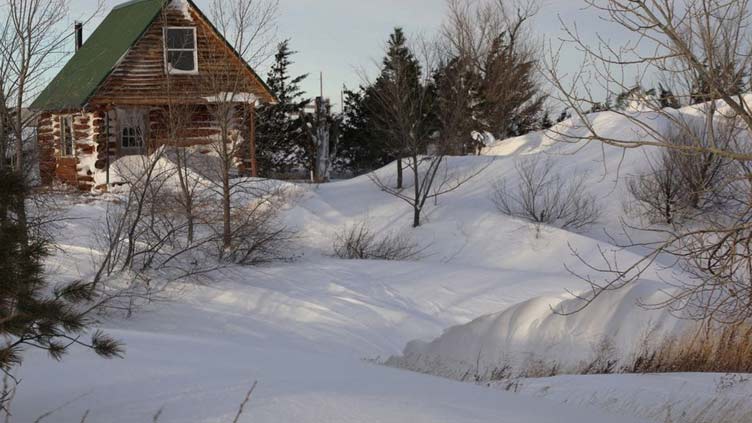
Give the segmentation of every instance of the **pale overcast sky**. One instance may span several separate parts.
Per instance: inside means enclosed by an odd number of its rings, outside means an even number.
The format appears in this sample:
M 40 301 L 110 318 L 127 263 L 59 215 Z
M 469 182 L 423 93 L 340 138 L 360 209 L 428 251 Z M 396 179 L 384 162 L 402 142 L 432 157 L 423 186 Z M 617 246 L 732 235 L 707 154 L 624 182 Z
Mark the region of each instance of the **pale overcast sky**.
M 335 103 L 339 103 L 339 93 L 343 83 L 350 87 L 356 87 L 360 81 L 358 69 L 374 70 L 374 61 L 379 61 L 382 56 L 385 42 L 394 27 L 400 26 L 410 33 L 420 32 L 429 34 L 435 31 L 441 23 L 445 10 L 445 0 L 280 0 L 279 39 L 290 38 L 293 49 L 299 52 L 294 58 L 295 64 L 293 70 L 295 74 L 310 73 L 304 87 L 312 97 L 319 92 L 319 72 L 323 72 L 325 95 L 331 97 Z M 612 27 L 603 23 L 593 11 L 584 10 L 584 0 L 542 0 L 541 12 L 535 19 L 535 29 L 541 36 L 541 43 L 545 39 L 557 39 L 561 34 L 559 15 L 565 22 L 572 23 L 576 21 L 583 35 L 593 38 L 597 32 L 615 38 L 613 42 L 621 42 Z M 571 48 L 564 54 L 562 66 L 567 70 L 573 70 L 578 65 L 581 56 Z M 74 17 L 91 6 L 95 0 L 71 0 Z M 86 37 L 103 18 L 104 14 L 90 23 L 86 30 Z M 206 11 L 210 0 L 196 0 L 199 6 Z M 107 0 L 107 10 L 124 0 Z M 265 75 L 266 69 L 259 69 L 259 73 Z

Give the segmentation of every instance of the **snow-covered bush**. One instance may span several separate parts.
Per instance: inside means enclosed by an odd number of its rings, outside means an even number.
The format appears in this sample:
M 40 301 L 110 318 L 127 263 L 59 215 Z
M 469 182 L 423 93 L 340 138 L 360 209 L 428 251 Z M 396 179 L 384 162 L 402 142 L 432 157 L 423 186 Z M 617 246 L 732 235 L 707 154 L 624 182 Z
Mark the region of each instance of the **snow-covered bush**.
M 333 246 L 334 254 L 338 257 L 344 259 L 403 260 L 417 259 L 421 251 L 416 242 L 407 235 L 402 233 L 390 232 L 380 234 L 371 229 L 365 221 L 343 227 L 334 237 Z
M 500 180 L 495 185 L 492 199 L 498 210 L 504 214 L 524 219 L 537 224 L 547 224 L 566 229 L 581 229 L 596 222 L 600 215 L 596 197 L 588 192 L 584 177 L 575 175 L 565 178 L 553 172 L 551 160 L 542 160 L 537 155 L 531 158 L 518 160 L 515 164 L 517 184 L 511 184 L 505 179 Z

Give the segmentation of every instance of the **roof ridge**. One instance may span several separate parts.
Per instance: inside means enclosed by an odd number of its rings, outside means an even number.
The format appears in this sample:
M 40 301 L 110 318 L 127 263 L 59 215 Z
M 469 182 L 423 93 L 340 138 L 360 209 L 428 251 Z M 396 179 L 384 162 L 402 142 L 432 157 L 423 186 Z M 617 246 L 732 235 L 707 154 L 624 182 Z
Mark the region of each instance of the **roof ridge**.
M 153 0 L 130 0 L 123 3 L 121 3 L 115 6 L 110 10 L 112 11 L 117 10 L 122 8 L 131 6 L 135 4 L 147 1 L 155 1 Z M 160 0 L 164 3 L 165 3 L 171 0 Z

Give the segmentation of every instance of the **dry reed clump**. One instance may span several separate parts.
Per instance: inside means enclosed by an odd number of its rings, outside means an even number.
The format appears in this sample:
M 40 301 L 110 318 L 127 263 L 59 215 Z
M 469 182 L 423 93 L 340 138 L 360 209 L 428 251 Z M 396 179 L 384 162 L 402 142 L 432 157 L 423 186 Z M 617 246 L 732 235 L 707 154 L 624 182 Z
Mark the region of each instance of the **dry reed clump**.
M 622 368 L 620 372 L 633 373 L 703 372 L 738 373 L 747 373 L 752 372 L 752 326 L 745 324 L 716 329 L 705 326 L 698 330 L 689 331 L 680 336 L 667 338 L 658 344 L 656 348 L 640 350 L 629 363 Z

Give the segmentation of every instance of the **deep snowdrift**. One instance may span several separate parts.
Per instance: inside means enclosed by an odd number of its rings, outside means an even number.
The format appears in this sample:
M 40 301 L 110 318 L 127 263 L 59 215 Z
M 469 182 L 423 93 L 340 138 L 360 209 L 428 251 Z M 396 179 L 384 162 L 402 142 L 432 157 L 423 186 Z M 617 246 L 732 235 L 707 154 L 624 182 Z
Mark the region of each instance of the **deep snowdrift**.
M 558 296 L 537 297 L 509 308 L 502 312 L 481 317 L 467 324 L 448 329 L 443 335 L 431 342 L 413 341 L 408 344 L 402 356 L 392 357 L 387 363 L 391 365 L 462 380 L 488 380 L 495 377 L 525 374 L 531 377 L 581 371 L 594 363 L 613 361 L 616 366 L 628 364 L 638 354 L 644 352 L 646 348 L 654 347 L 667 335 L 680 334 L 689 322 L 677 319 L 664 310 L 646 310 L 637 306 L 638 301 L 657 303 L 665 299 L 660 283 L 642 282 L 597 298 L 586 310 L 570 315 L 563 315 L 553 311 L 575 310 L 580 304 L 579 300 Z
M 573 372 L 600 357 L 626 363 L 645 348 L 644 341 L 659 342 L 667 335 L 683 335 L 689 324 L 662 310 L 646 310 L 637 303 L 656 304 L 667 297 L 664 291 L 672 288 L 660 281 L 682 276 L 674 269 L 659 270 L 656 265 L 639 283 L 618 291 L 606 293 L 586 309 L 573 315 L 563 316 L 553 311 L 575 310 L 582 303 L 562 293 L 552 296 L 541 296 L 446 331 L 433 341 L 418 340 L 408 343 L 402 355 L 390 358 L 389 364 L 396 366 L 458 379 L 487 379 L 509 365 L 511 374 L 549 372 L 555 366 L 558 372 Z M 624 239 L 622 222 L 635 224 L 637 218 L 626 213 L 631 198 L 626 185 L 628 178 L 649 170 L 647 160 L 657 153 L 656 149 L 623 150 L 596 142 L 562 143 L 559 132 L 573 137 L 586 135 L 574 119 L 558 124 L 552 131 L 499 141 L 483 152 L 498 159 L 482 179 L 498 177 L 514 178 L 514 162 L 523 157 L 548 157 L 556 172 L 565 175 L 585 174 L 588 181 L 586 185 L 598 199 L 604 212 L 599 223 L 580 235 L 555 229 L 543 234 L 540 243 L 549 240 L 555 246 L 560 238 L 566 248 L 537 251 L 523 247 L 523 254 L 535 260 L 542 268 L 551 268 L 565 262 L 575 273 L 602 281 L 605 276 L 583 268 L 582 263 L 572 262 L 571 251 L 577 251 L 587 263 L 602 264 L 592 248 L 599 246 L 609 255 L 615 253 L 619 263 L 625 268 L 641 251 L 622 251 L 608 244 Z M 611 111 L 592 115 L 593 125 L 606 137 L 644 139 L 650 135 L 625 117 Z M 640 120 L 660 132 L 665 132 L 669 126 L 668 118 L 654 112 L 641 112 Z M 673 112 L 680 118 L 688 120 L 701 118 L 696 105 Z M 520 246 L 520 242 L 509 239 L 503 251 Z M 632 232 L 634 239 L 647 240 L 649 235 Z M 499 225 L 501 231 L 509 230 L 506 222 Z M 561 271 L 562 281 L 573 276 Z M 587 284 L 581 284 L 580 291 L 587 291 Z M 582 235 L 587 241 L 577 242 Z
M 669 330 L 678 323 L 659 313 L 648 314 L 637 308 L 634 300 L 658 295 L 658 271 L 645 274 L 650 281 L 602 298 L 603 306 L 568 318 L 551 315 L 550 306 L 563 302 L 565 289 L 580 290 L 586 287 L 564 270 L 564 264 L 583 274 L 589 270 L 572 255 L 573 248 L 586 260 L 597 260 L 600 248 L 611 249 L 609 235 L 618 236 L 625 195 L 623 177 L 642 170 L 646 151 L 624 151 L 599 146 L 556 143 L 540 133 L 497 143 L 486 151 L 487 156 L 448 158 L 448 172 L 459 175 L 485 170 L 461 188 L 427 205 L 422 228 L 412 229 L 411 208 L 380 190 L 366 177 L 317 186 L 267 181 L 284 187 L 289 194 L 279 217 L 298 234 L 295 262 L 250 268 L 232 267 L 211 274 L 208 284 L 172 287 L 170 302 L 156 304 L 127 321 L 107 320 L 105 328 L 128 343 L 126 360 L 101 361 L 80 350 L 58 365 L 35 352 L 19 371 L 23 383 L 13 405 L 17 422 L 30 421 L 54 406 L 74 401 L 55 413 L 55 422 L 79 422 L 84 411 L 91 408 L 90 422 L 147 422 L 158 409 L 165 408 L 160 422 L 227 422 L 253 379 L 261 385 L 249 406 L 247 421 L 260 422 L 423 422 L 572 422 L 621 421 L 537 399 L 521 399 L 505 393 L 370 364 L 361 360 L 398 354 L 409 340 L 437 338 L 446 327 L 457 325 L 434 342 L 411 342 L 407 348 L 412 368 L 455 377 L 471 363 L 479 372 L 494 368 L 507 350 L 525 360 L 526 354 L 548 355 L 575 363 L 588 358 L 593 344 L 606 334 L 625 347 L 653 322 Z M 600 223 L 579 234 L 551 227 L 538 232 L 524 221 L 500 215 L 491 200 L 492 185 L 501 178 L 515 178 L 515 160 L 530 155 L 549 156 L 560 174 L 583 173 L 604 211 Z M 99 251 L 95 234 L 112 194 L 100 198 L 74 199 L 58 237 L 62 247 L 48 263 L 49 272 L 59 279 L 89 278 Z M 365 220 L 373 230 L 402 230 L 426 249 L 421 259 L 413 262 L 345 261 L 332 258 L 332 236 L 346 224 Z M 633 130 L 624 119 L 606 112 L 596 117 L 599 128 L 622 133 Z M 614 251 L 621 261 L 636 260 L 640 251 Z M 560 124 L 559 130 L 579 131 L 571 121 Z M 378 171 L 386 179 L 394 172 L 392 165 Z M 430 365 L 438 359 L 444 372 Z

